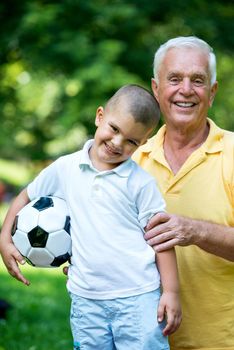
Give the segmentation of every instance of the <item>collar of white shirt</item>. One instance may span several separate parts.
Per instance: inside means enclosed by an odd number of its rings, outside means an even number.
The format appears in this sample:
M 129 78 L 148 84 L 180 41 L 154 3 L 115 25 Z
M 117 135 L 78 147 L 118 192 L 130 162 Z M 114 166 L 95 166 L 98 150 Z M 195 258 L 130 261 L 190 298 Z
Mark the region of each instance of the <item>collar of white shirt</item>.
M 119 165 L 114 168 L 110 170 L 100 171 L 98 170 L 93 166 L 89 156 L 89 151 L 94 142 L 94 138 L 90 140 L 86 141 L 83 148 L 79 165 L 81 169 L 83 169 L 88 166 L 91 169 L 101 174 L 111 173 L 113 172 L 120 176 L 121 177 L 128 177 L 130 174 L 132 170 L 133 162 L 131 158 L 128 159 Z

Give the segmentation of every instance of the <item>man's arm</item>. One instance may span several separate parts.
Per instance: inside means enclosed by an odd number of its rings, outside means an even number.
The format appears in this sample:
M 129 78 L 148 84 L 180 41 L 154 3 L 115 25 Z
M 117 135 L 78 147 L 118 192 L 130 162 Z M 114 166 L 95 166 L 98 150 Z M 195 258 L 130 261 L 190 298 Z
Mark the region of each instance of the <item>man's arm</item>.
M 5 218 L 0 236 L 0 252 L 4 263 L 8 271 L 13 277 L 22 282 L 26 285 L 29 285 L 29 281 L 22 275 L 20 270 L 17 263 L 23 264 L 26 262 L 14 245 L 11 237 L 11 233 L 15 217 L 19 210 L 25 206 L 29 201 L 29 197 L 25 188 L 15 199 L 9 209 Z
M 213 223 L 206 221 L 196 220 L 166 213 L 158 213 L 150 220 L 146 228 L 145 238 L 150 245 L 154 247 L 155 251 L 158 252 L 170 249 L 176 245 L 183 246 L 196 245 L 207 252 L 234 262 L 234 227 L 230 227 Z

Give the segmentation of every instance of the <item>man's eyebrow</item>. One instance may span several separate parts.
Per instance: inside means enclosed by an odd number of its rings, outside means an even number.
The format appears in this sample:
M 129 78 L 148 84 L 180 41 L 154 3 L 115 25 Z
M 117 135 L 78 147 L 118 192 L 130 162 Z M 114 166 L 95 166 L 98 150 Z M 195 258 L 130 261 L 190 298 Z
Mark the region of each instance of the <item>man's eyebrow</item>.
M 195 72 L 190 72 L 189 75 L 191 77 L 199 77 L 204 79 L 208 79 L 208 75 L 204 72 L 194 71 Z M 182 77 L 186 75 L 186 74 L 183 73 L 179 71 L 175 70 L 173 71 L 168 72 L 167 77 L 168 78 L 170 78 L 174 76 Z
M 195 72 L 191 75 L 194 77 L 199 77 L 205 79 L 207 78 L 207 74 L 200 72 Z
M 167 75 L 168 76 L 178 75 L 182 75 L 182 73 L 176 70 L 172 70 L 174 71 L 169 71 Z

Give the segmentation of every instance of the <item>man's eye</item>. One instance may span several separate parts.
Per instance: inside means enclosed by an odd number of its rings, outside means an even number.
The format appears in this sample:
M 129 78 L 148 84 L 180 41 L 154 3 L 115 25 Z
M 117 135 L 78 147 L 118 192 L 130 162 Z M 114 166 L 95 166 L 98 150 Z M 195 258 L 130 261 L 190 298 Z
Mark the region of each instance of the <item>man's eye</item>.
M 175 77 L 171 77 L 169 80 L 171 84 L 175 85 L 179 83 L 179 78 Z
M 194 83 L 196 86 L 200 86 L 204 84 L 203 80 L 199 79 L 195 79 L 194 82 Z

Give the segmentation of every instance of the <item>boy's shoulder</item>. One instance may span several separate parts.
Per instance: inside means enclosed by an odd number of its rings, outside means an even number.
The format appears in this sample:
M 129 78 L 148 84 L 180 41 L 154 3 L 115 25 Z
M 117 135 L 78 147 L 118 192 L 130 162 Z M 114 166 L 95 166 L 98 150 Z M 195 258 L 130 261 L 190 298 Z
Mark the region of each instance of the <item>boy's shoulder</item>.
M 74 162 L 72 161 L 76 162 L 76 163 L 84 160 L 87 159 L 88 152 L 93 142 L 93 140 L 91 139 L 86 141 L 81 149 L 72 153 L 67 154 L 63 155 L 58 158 L 59 162 L 65 163 Z
M 141 193 L 145 193 L 145 191 L 149 191 L 149 193 L 158 195 L 158 188 L 156 179 L 151 175 L 143 169 L 133 160 L 131 160 L 131 171 L 129 177 L 128 175 L 127 185 L 129 192 L 131 195 L 131 197 L 136 199 L 139 195 Z
M 151 175 L 138 164 L 132 159 L 131 160 L 132 166 L 132 170 L 131 174 L 134 178 L 135 180 L 138 179 L 141 181 L 143 181 L 143 179 L 147 182 L 153 180 L 155 181 L 155 178 Z
M 83 149 L 76 151 L 72 153 L 69 153 L 61 156 L 56 160 L 59 162 L 63 163 L 67 163 L 75 161 L 77 161 L 75 162 L 79 161 L 83 152 Z

